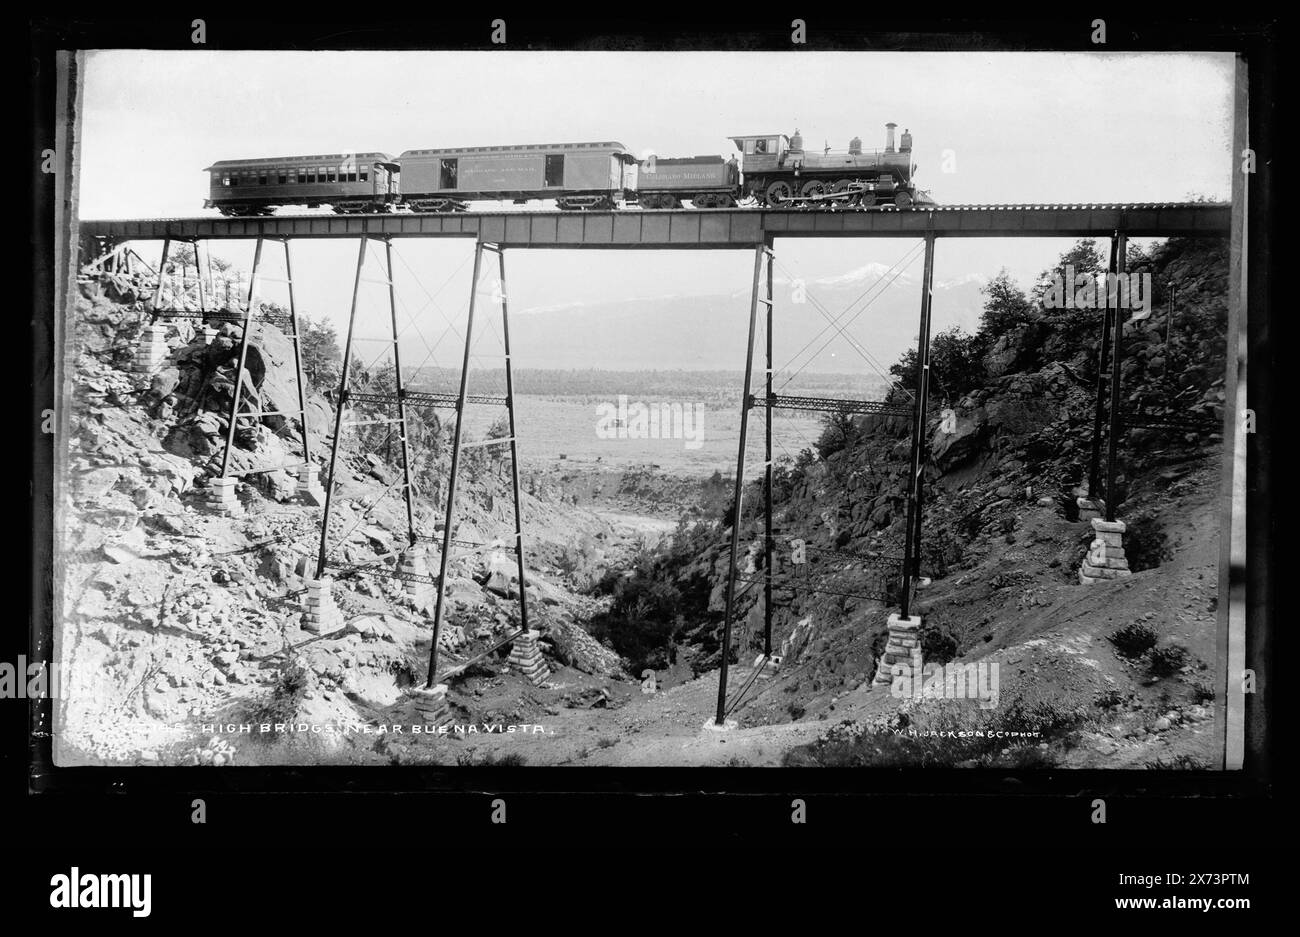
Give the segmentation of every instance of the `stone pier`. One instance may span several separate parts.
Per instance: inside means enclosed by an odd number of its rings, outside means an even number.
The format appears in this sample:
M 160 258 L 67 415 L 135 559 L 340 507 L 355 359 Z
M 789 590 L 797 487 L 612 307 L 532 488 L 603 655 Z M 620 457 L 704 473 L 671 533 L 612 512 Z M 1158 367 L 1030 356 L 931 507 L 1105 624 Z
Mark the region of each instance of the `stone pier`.
M 141 332 L 132 366 L 132 371 L 142 377 L 151 375 L 157 372 L 170 352 L 166 340 L 167 326 L 162 324 L 147 325 Z
M 210 478 L 208 485 L 207 504 L 213 509 L 221 513 L 236 513 L 242 509 L 236 493 L 238 479 L 232 476 Z
M 760 653 L 751 664 L 751 671 L 758 671 L 757 680 L 770 680 L 778 671 L 782 661 L 782 657 L 775 655 L 766 658 Z
M 540 631 L 531 630 L 516 638 L 507 662 L 516 668 L 535 686 L 541 685 L 551 675 L 543 658 L 538 642 Z
M 408 692 L 417 716 L 423 724 L 441 727 L 454 722 L 455 717 L 446 698 L 448 688 L 446 684 L 439 684 L 432 688 L 418 687 L 411 687 Z
M 325 492 L 321 484 L 319 467 L 314 464 L 306 464 L 298 468 L 297 477 L 297 485 L 295 491 L 298 497 L 306 503 L 315 506 L 323 506 L 325 501 Z
M 322 635 L 329 634 L 339 630 L 344 626 L 342 613 L 335 603 L 332 594 L 333 579 L 326 577 L 319 579 L 306 579 L 306 592 L 302 622 L 302 627 L 309 632 Z
M 430 566 L 427 547 L 421 543 L 407 547 L 400 555 L 397 569 L 399 573 L 429 577 L 433 575 Z M 430 601 L 433 594 L 433 586 L 427 583 L 403 579 L 401 581 L 403 592 L 413 600 L 417 607 Z
M 873 679 L 873 685 L 892 685 L 892 667 L 896 664 L 904 664 L 911 665 L 914 650 L 919 649 L 919 630 L 921 623 L 921 616 L 903 617 L 897 614 L 890 614 L 888 621 L 888 640 L 884 652 L 878 662 L 877 670 Z
M 1127 559 L 1122 540 L 1126 527 L 1121 521 L 1109 522 L 1096 517 L 1090 521 L 1096 535 L 1079 569 L 1080 584 L 1088 584 L 1132 576 Z
M 1101 499 L 1091 499 L 1082 496 L 1075 499 L 1079 512 L 1079 521 L 1086 522 L 1104 518 L 1105 504 Z

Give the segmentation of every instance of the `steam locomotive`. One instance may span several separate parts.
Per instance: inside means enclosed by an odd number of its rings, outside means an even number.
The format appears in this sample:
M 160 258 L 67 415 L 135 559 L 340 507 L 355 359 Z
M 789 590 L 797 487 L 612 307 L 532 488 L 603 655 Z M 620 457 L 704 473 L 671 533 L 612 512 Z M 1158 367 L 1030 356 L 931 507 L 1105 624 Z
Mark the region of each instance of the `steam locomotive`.
M 269 214 L 282 206 L 328 207 L 340 214 L 400 211 L 427 212 L 465 211 L 473 202 L 509 200 L 517 204 L 552 198 L 561 210 L 597 210 L 636 205 L 649 209 L 678 209 L 687 201 L 694 207 L 779 206 L 833 209 L 891 207 L 901 210 L 934 202 L 913 186 L 912 137 L 906 129 L 895 146 L 895 123 L 888 123 L 885 148 L 866 152 L 856 136 L 845 152 L 807 152 L 798 129 L 790 136 L 778 133 L 732 136 L 738 153 L 726 161 L 720 156 L 638 159 L 619 142 L 598 142 L 408 150 L 394 159 L 380 152 L 219 161 L 203 170 L 210 174 L 210 194 L 204 205 L 231 217 Z

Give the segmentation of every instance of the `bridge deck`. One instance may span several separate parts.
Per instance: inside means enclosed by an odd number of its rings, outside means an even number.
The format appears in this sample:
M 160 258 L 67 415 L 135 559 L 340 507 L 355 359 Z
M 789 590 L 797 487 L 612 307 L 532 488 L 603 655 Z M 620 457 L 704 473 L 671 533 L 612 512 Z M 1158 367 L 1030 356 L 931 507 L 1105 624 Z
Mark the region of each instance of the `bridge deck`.
M 618 248 L 719 249 L 752 247 L 771 237 L 920 237 L 931 231 L 939 237 L 1063 237 L 1106 236 L 1118 230 L 1130 236 L 1229 236 L 1230 205 L 1218 203 L 1147 203 L 1127 205 L 957 205 L 918 210 L 818 211 L 791 209 L 633 210 L 588 212 L 549 211 L 479 212 L 431 214 L 403 213 L 347 216 L 330 214 L 275 215 L 257 218 L 196 218 L 81 221 L 80 235 L 120 240 L 173 239 L 307 238 L 400 237 L 464 237 L 512 248 Z

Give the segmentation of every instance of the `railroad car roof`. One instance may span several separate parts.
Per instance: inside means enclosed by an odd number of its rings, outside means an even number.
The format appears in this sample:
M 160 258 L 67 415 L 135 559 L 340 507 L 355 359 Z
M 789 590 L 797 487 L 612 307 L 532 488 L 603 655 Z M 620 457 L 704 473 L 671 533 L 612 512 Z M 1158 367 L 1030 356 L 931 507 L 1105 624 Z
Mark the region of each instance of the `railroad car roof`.
M 625 151 L 626 147 L 620 143 L 612 141 L 608 142 L 584 142 L 473 147 L 436 148 L 408 150 L 398 156 L 398 160 L 412 156 L 451 154 L 471 154 L 552 150 L 597 149 L 610 149 Z
M 320 161 L 343 160 L 350 157 L 354 159 L 373 158 L 379 158 L 387 162 L 391 159 L 387 154 L 380 152 L 362 152 L 355 153 L 320 154 L 248 159 L 219 160 L 202 171 L 208 171 L 219 168 L 274 165 L 284 163 L 304 163 Z

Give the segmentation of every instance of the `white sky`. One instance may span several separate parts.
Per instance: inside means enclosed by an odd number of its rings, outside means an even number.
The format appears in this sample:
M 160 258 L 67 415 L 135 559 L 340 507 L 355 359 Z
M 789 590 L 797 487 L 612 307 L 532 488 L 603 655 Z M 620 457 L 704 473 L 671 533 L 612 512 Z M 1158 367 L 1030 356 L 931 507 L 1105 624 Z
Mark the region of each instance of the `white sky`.
M 567 141 L 618 140 L 636 152 L 673 156 L 730 153 L 730 134 L 802 130 L 807 148 L 844 148 L 856 133 L 868 148 L 882 147 L 887 120 L 912 131 L 918 184 L 942 203 L 1138 201 L 1182 200 L 1192 194 L 1229 199 L 1232 57 L 1227 54 L 897 53 L 211 52 L 108 51 L 89 54 L 83 115 L 80 204 L 82 218 L 200 217 L 208 178 L 200 171 L 216 159 L 353 151 Z M 511 271 L 512 309 L 691 292 L 720 294 L 747 287 L 750 259 L 714 253 L 566 252 L 516 252 Z M 1068 241 L 945 240 L 936 262 L 936 277 L 990 276 L 1006 265 L 1025 287 L 1059 255 Z M 345 320 L 355 244 L 295 243 L 300 302 L 308 313 Z M 871 261 L 893 262 L 899 244 L 843 240 L 777 244 L 782 256 L 809 278 L 838 276 Z M 461 260 L 457 247 L 410 248 L 426 289 L 435 290 Z M 219 245 L 217 253 L 247 263 L 251 246 Z M 956 173 L 939 172 L 945 149 L 955 154 Z

